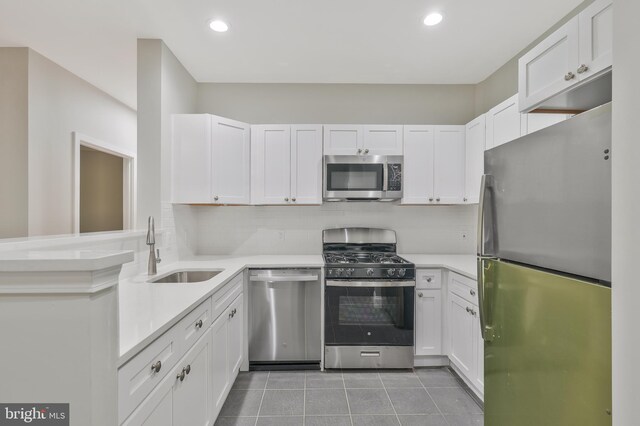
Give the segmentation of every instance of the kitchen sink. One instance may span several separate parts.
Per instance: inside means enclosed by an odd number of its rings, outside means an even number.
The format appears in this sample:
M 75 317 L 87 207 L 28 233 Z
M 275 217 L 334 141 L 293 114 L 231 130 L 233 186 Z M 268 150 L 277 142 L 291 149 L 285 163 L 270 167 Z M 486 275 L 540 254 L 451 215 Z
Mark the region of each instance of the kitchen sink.
M 224 270 L 192 270 L 188 271 L 177 271 L 166 276 L 147 281 L 150 283 L 198 283 L 207 281 L 222 272 Z

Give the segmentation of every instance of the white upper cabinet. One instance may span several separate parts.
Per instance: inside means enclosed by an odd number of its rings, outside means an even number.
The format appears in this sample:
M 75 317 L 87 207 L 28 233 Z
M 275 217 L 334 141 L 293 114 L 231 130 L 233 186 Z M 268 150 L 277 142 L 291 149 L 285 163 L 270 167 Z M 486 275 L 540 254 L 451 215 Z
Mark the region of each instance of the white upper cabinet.
M 324 125 L 324 155 L 355 155 L 362 153 L 363 141 L 363 131 L 362 126 L 356 125 Z
M 323 174 L 322 167 L 322 151 L 323 143 L 322 138 L 323 130 L 321 125 L 295 125 L 291 127 L 291 200 L 296 204 L 322 204 L 322 178 Z
M 252 127 L 252 138 L 253 142 L 252 157 L 252 204 L 288 204 L 290 200 L 291 186 L 291 161 L 290 126 L 284 125 L 257 125 Z
M 172 202 L 177 203 L 210 204 L 250 204 L 250 127 L 245 123 L 206 114 L 180 114 L 173 116 L 172 141 Z
M 212 124 L 212 137 L 211 160 L 212 167 L 211 176 L 211 188 L 214 204 L 250 204 L 251 199 L 250 182 L 251 171 L 250 166 L 251 151 L 250 138 L 250 125 L 221 117 L 211 116 Z
M 324 125 L 324 155 L 402 155 L 403 151 L 403 125 Z
M 282 204 L 286 205 L 295 204 L 320 204 L 322 200 L 322 126 L 314 125 L 257 125 L 252 127 L 252 171 L 251 176 L 252 204 Z
M 378 125 L 372 126 L 363 126 L 363 154 L 368 155 L 402 155 L 403 151 L 403 125 Z
M 612 0 L 597 0 L 583 11 L 579 14 L 580 26 L 580 66 L 584 65 L 580 76 L 581 79 L 585 79 L 597 74 L 607 69 L 612 66 L 613 28 L 613 5 Z
M 181 114 L 172 116 L 172 202 L 177 203 L 212 203 L 211 180 L 211 117 L 207 114 Z
M 402 203 L 409 204 L 426 204 L 434 201 L 433 191 L 434 187 L 434 158 L 435 126 L 404 126 L 404 152 L 403 194 Z
M 478 203 L 481 177 L 484 171 L 484 159 L 486 128 L 486 115 L 483 114 L 466 125 L 465 130 L 465 180 L 464 203 Z
M 520 111 L 528 112 L 542 105 L 550 99 L 572 88 L 598 74 L 612 67 L 612 34 L 613 30 L 612 19 L 612 0 L 597 0 L 592 4 L 524 55 L 519 60 L 519 81 Z M 559 105 L 563 105 L 568 101 L 562 100 Z
M 456 204 L 462 202 L 464 190 L 465 132 L 464 126 L 404 126 L 404 151 L 403 204 Z
M 521 115 L 519 110 L 518 93 L 493 108 L 486 114 L 486 138 L 485 145 L 487 150 L 511 141 L 521 136 Z
M 465 126 L 436 126 L 435 131 L 434 158 L 435 158 L 434 171 L 434 196 L 436 203 L 447 204 L 455 204 L 463 202 L 465 163 Z

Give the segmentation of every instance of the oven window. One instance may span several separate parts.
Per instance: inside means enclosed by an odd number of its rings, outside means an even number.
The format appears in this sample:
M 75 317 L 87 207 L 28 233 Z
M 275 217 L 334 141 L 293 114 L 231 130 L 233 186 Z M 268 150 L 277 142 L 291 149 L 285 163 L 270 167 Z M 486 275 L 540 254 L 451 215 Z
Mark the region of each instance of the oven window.
M 325 343 L 329 345 L 393 345 L 408 346 L 413 345 L 414 303 L 414 287 L 398 287 L 394 288 L 380 287 L 333 287 L 326 287 L 325 308 Z
M 327 191 L 381 191 L 383 186 L 383 172 L 384 164 L 327 164 Z

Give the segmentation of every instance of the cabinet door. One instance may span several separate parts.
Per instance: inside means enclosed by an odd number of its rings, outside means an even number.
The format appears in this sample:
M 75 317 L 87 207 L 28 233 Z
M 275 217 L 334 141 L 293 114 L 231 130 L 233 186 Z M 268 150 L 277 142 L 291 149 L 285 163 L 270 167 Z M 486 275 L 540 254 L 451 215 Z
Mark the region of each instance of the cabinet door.
M 356 125 L 325 125 L 323 137 L 324 141 L 324 155 L 356 155 L 362 152 L 363 144 L 363 139 L 362 126 Z
M 583 80 L 606 70 L 612 66 L 613 24 L 613 5 L 611 0 L 597 0 L 583 11 L 579 14 L 580 48 L 580 64 L 586 65 L 582 69 L 578 70 L 579 78 Z
M 211 183 L 212 198 L 211 202 L 219 204 L 250 204 L 251 198 L 250 186 L 251 174 L 250 163 L 251 159 L 250 138 L 250 128 L 248 124 L 220 117 L 212 116 Z
M 449 306 L 449 313 L 448 317 L 449 325 L 449 355 L 451 360 L 467 378 L 471 378 L 475 360 L 474 351 L 476 335 L 474 325 L 474 317 L 470 314 L 471 305 L 463 299 L 452 292 L 448 292 Z
M 465 150 L 465 126 L 435 126 L 435 133 L 434 158 L 435 160 L 434 169 L 434 194 L 436 202 L 442 204 L 451 204 L 462 203 L 464 191 L 464 172 Z
M 430 290 L 416 289 L 416 309 L 415 314 L 416 320 L 415 331 L 416 335 L 415 348 L 416 355 L 442 355 L 442 303 L 441 290 Z
M 173 398 L 173 425 L 182 425 L 205 426 L 211 424 L 211 378 L 210 354 L 212 346 L 210 329 L 189 351 L 178 365 L 177 371 L 185 371 L 184 380 L 177 379 L 178 373 L 169 378 L 174 379 Z
M 289 204 L 291 196 L 291 159 L 290 136 L 290 125 L 258 125 L 252 127 L 252 183 L 251 187 L 253 204 Z
M 363 126 L 363 153 L 367 155 L 403 155 L 403 125 L 376 125 L 374 126 Z
M 434 154 L 435 132 L 434 126 L 404 126 L 404 155 L 403 194 L 402 203 L 407 204 L 426 204 L 435 202 L 433 193 L 434 185 L 434 175 L 433 171 L 434 163 Z
M 173 384 L 174 376 L 170 375 L 161 382 L 122 424 L 124 426 L 173 426 Z
M 322 154 L 322 126 L 316 125 L 305 126 L 301 125 L 291 126 L 291 199 L 294 204 L 322 204 Z
M 480 328 L 479 313 L 477 305 L 472 307 L 476 313 L 473 319 L 473 326 L 475 338 L 474 339 L 474 349 L 475 361 L 473 371 L 472 384 L 482 393 L 484 393 L 484 341 L 482 338 Z
M 519 102 L 517 94 L 491 109 L 486 116 L 486 149 L 490 149 L 519 138 L 521 135 L 521 115 L 519 109 Z
M 222 313 L 214 322 L 211 327 L 211 339 L 212 343 L 211 350 L 211 363 L 210 361 L 212 382 L 211 389 L 211 397 L 213 404 L 213 417 L 217 416 L 222 407 L 231 384 L 228 372 L 228 352 L 227 348 L 228 336 L 228 317 L 226 313 Z
M 563 121 L 564 121 L 572 116 L 568 114 L 558 114 L 536 113 L 532 113 L 528 114 L 522 114 L 521 121 L 521 133 L 523 136 L 545 128 Z
M 567 89 L 578 81 L 577 72 L 580 58 L 579 35 L 579 28 L 578 19 L 572 19 L 519 59 L 519 87 L 520 111 L 527 112 L 535 108 L 537 104 Z
M 241 293 L 228 308 L 228 312 L 232 314 L 229 318 L 228 335 L 228 355 L 230 382 L 234 381 L 237 375 L 243 360 L 243 330 L 244 324 L 243 320 L 244 316 L 244 309 L 243 296 Z
M 484 157 L 486 129 L 486 116 L 482 115 L 466 125 L 465 132 L 465 180 L 464 203 L 478 203 L 481 177 L 484 171 Z
M 208 203 L 212 202 L 211 183 L 211 165 L 210 161 L 211 155 L 211 116 L 207 114 L 178 114 L 172 116 L 172 158 L 171 171 L 172 203 Z

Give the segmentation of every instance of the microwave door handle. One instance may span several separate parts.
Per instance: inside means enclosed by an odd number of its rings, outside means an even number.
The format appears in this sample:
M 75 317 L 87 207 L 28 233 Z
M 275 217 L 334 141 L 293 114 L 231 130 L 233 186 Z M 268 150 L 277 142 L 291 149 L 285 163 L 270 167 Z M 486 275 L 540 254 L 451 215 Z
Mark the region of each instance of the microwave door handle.
M 383 184 L 382 191 L 385 192 L 388 190 L 388 170 L 389 166 L 386 161 L 383 166 Z

